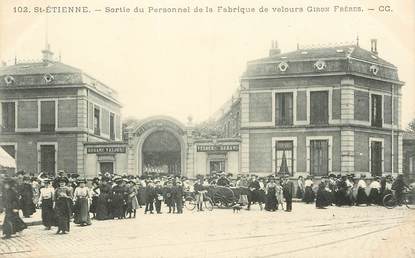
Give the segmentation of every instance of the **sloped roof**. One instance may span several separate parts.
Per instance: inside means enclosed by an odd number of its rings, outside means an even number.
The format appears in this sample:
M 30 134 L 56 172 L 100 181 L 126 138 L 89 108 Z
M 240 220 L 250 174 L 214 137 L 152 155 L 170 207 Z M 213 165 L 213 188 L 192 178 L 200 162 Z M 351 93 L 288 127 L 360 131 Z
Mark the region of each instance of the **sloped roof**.
M 354 58 L 362 60 L 369 62 L 392 67 L 392 68 L 396 68 L 393 64 L 381 58 L 370 51 L 363 49 L 356 45 L 342 45 L 340 46 L 334 46 L 315 48 L 298 49 L 294 51 L 283 53 L 273 56 L 254 60 L 248 63 L 257 63 L 277 61 L 302 61 L 320 59 L 341 59 Z
M 46 74 L 51 73 L 49 74 L 70 73 L 79 73 L 83 72 L 79 69 L 59 62 L 46 61 L 48 62 L 19 63 L 14 65 L 0 67 L 0 76 L 7 75 L 19 75 L 40 74 Z

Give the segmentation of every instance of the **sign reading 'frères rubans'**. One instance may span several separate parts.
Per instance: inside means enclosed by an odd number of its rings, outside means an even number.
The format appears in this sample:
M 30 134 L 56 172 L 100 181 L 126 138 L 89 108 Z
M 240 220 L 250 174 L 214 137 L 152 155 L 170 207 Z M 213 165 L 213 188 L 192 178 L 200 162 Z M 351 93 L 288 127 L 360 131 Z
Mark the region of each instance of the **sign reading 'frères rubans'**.
M 201 152 L 216 151 L 239 151 L 239 145 L 198 145 L 197 148 L 197 152 Z
M 87 149 L 87 153 L 125 153 L 126 151 L 126 147 L 120 146 L 117 146 L 113 147 L 88 147 Z

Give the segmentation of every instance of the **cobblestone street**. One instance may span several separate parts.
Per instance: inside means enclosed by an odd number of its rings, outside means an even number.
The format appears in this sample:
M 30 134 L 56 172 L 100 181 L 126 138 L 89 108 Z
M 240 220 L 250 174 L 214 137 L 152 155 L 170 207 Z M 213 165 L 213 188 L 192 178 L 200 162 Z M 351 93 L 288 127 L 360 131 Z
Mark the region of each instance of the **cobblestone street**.
M 70 235 L 54 235 L 55 231 L 45 231 L 42 226 L 32 226 L 21 234 L 7 241 L 1 239 L 0 252 L 1 257 L 334 257 L 352 257 L 356 258 L 377 257 L 415 257 L 415 213 L 405 207 L 388 210 L 382 207 L 331 207 L 325 210 L 314 209 L 314 205 L 295 203 L 293 213 L 280 211 L 273 213 L 259 211 L 257 207 L 250 211 L 243 210 L 236 214 L 229 210 L 216 209 L 211 212 L 186 212 L 182 215 L 171 214 L 144 215 L 141 208 L 136 219 L 105 221 L 94 221 L 91 227 L 80 227 L 72 224 Z

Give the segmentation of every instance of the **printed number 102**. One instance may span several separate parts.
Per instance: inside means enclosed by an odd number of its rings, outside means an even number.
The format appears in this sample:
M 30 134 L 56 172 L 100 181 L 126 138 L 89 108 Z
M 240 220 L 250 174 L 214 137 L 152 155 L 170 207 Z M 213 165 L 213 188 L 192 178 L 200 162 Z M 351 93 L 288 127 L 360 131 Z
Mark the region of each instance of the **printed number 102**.
M 16 7 L 17 6 L 13 7 L 13 11 L 16 13 L 26 13 L 30 12 L 28 7 L 26 6 L 18 6 Z

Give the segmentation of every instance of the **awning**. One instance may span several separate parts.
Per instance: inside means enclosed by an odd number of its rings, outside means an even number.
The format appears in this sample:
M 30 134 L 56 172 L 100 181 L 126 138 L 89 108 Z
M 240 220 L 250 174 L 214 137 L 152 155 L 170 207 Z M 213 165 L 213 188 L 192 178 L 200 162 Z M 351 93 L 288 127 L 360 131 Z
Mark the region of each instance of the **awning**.
M 16 168 L 16 163 L 15 159 L 8 154 L 4 149 L 0 147 L 0 167 L 12 168 Z

